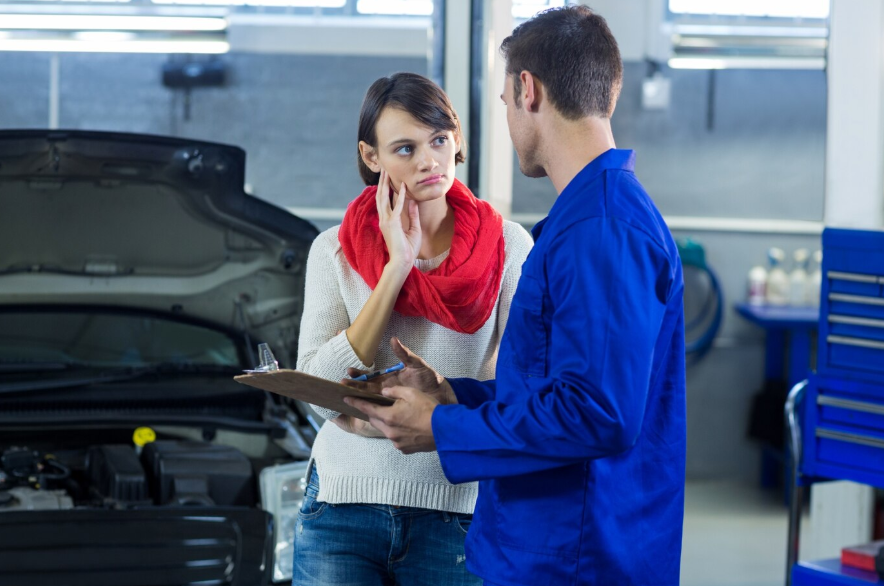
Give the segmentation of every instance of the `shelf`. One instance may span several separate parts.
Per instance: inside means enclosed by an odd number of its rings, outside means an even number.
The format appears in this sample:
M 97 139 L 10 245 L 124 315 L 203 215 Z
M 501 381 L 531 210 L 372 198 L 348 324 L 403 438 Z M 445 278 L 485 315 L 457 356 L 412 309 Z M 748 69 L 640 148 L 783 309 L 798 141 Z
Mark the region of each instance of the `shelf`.
M 766 329 L 777 328 L 787 329 L 796 328 L 807 328 L 814 329 L 818 326 L 819 318 L 819 307 L 760 305 L 754 305 L 746 303 L 735 304 L 735 309 L 742 317 L 755 324 Z
M 848 566 L 843 566 L 840 562 L 840 558 L 815 561 L 803 561 L 798 563 L 793 567 L 792 576 L 792 586 L 866 586 L 870 584 L 884 586 L 884 582 L 879 579 L 876 573 L 853 568 Z

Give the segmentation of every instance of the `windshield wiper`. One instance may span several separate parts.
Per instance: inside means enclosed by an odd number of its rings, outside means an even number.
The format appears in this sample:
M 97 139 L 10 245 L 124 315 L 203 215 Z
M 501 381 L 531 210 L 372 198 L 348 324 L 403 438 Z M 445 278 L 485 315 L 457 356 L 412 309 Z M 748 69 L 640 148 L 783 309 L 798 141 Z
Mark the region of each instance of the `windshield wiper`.
M 53 390 L 128 381 L 150 376 L 214 375 L 219 376 L 232 376 L 243 372 L 236 366 L 194 363 L 169 363 L 153 364 L 135 367 L 125 367 L 102 371 L 88 376 L 59 378 L 14 382 L 0 385 L 0 394 L 9 394 L 41 390 Z M 26 372 L 34 372 L 34 369 Z

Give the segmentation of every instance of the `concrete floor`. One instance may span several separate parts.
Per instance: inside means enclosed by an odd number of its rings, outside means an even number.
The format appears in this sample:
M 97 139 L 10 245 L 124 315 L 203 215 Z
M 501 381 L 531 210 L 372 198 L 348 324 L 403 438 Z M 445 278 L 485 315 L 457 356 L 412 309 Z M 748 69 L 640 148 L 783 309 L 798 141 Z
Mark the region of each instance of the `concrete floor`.
M 684 533 L 681 573 L 681 586 L 782 586 L 785 582 L 786 551 L 788 523 L 788 512 L 780 491 L 762 491 L 756 486 L 734 482 L 688 482 L 686 486 Z M 802 526 L 803 542 L 807 544 L 806 535 L 809 524 L 805 516 Z

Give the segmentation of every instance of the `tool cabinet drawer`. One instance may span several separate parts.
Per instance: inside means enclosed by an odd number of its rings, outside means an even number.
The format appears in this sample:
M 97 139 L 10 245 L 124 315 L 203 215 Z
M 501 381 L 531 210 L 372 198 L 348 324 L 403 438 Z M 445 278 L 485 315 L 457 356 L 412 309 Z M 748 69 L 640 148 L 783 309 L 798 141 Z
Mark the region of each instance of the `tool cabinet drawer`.
M 861 376 L 884 382 L 884 232 L 835 229 L 826 229 L 823 234 L 824 247 L 817 371 L 825 376 Z
M 830 478 L 842 478 L 884 487 L 884 385 L 855 380 L 812 377 L 805 401 L 805 435 L 802 468 L 806 475 Z

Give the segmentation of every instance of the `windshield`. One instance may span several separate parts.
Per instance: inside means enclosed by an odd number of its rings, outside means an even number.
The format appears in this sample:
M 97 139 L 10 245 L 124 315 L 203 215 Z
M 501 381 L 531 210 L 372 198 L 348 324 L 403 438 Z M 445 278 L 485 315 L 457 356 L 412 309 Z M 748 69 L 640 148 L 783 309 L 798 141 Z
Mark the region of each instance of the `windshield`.
M 175 321 L 156 315 L 93 311 L 68 311 L 51 309 L 43 311 L 0 312 L 0 363 L 51 363 L 74 364 L 104 368 L 149 366 L 156 364 L 199 364 L 237 367 L 241 365 L 237 343 L 225 333 L 197 325 Z

